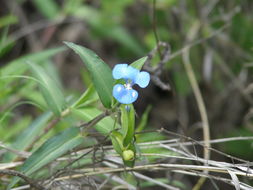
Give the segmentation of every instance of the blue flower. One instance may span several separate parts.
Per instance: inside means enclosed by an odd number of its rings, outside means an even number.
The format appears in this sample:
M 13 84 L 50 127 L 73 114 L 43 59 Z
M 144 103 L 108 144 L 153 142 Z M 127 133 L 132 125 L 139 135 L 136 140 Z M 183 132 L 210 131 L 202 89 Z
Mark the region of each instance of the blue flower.
M 125 80 L 125 84 L 116 84 L 113 88 L 113 95 L 120 103 L 125 104 L 130 104 L 137 100 L 138 94 L 138 92 L 132 88 L 134 84 L 138 84 L 141 88 L 145 88 L 149 83 L 150 79 L 150 74 L 144 71 L 141 72 L 133 67 L 126 64 L 117 64 L 113 69 L 112 73 L 114 79 L 123 79 Z

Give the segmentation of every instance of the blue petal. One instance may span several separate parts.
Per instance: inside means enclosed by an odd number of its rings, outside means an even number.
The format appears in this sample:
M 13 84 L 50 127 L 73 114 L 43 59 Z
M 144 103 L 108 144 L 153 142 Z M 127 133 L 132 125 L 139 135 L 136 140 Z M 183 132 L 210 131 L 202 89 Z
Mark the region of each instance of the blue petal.
M 132 67 L 127 65 L 128 64 L 118 64 L 113 68 L 112 75 L 113 73 L 113 78 L 116 79 L 120 79 L 122 78 L 126 80 L 131 80 L 133 84 L 134 82 L 135 84 L 135 79 L 139 72 L 138 70 Z
M 123 86 L 125 85 L 118 84 L 114 86 L 113 91 L 113 95 L 120 103 L 125 104 L 130 104 L 134 102 L 134 100 L 135 102 L 138 96 L 138 92 L 136 90 L 132 89 L 127 89 Z
M 142 88 L 144 88 L 149 84 L 150 80 L 150 74 L 148 72 L 142 71 L 141 73 L 140 71 L 136 77 L 135 82 L 137 84 Z
M 114 79 L 118 79 L 125 78 L 122 76 L 125 76 L 127 72 L 127 69 L 128 65 L 126 64 L 117 64 L 113 69 L 112 74 Z
M 131 83 L 134 84 L 136 83 L 136 77 L 139 73 L 140 71 L 131 66 L 128 66 L 127 71 L 128 69 L 127 74 L 127 79 L 129 79 L 133 82 Z

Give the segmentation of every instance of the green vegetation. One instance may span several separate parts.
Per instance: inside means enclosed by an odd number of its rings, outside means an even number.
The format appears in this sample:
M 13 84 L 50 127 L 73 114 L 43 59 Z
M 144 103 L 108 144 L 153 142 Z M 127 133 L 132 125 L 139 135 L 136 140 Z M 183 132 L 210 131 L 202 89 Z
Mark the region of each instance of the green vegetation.
M 43 189 L 77 187 L 96 189 L 140 189 L 160 188 L 185 190 L 190 189 L 252 189 L 253 170 L 251 164 L 253 160 L 252 95 L 253 40 L 252 36 L 253 28 L 253 1 L 185 0 L 51 0 L 9 0 L 1 3 L 3 10 L 0 16 L 0 189 L 9 189 L 16 187 Z M 145 70 L 150 74 L 151 80 L 147 88 L 143 89 L 132 85 L 136 81 L 128 81 L 139 78 L 138 73 L 123 73 L 131 78 L 126 81 L 122 78 L 115 80 L 112 74 L 114 66 L 120 63 L 126 63 L 139 70 Z M 133 88 L 138 94 L 138 98 L 133 104 L 121 105 L 113 96 L 114 85 L 120 85 L 130 92 Z

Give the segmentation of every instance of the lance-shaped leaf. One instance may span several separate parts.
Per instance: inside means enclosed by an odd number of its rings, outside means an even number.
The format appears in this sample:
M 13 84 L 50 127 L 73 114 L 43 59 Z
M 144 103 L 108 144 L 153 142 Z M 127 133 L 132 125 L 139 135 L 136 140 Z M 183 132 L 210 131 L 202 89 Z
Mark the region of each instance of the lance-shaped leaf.
M 43 96 L 48 106 L 55 114 L 59 116 L 64 108 L 65 104 L 65 101 L 64 96 L 61 90 L 57 84 L 45 71 L 41 66 L 31 63 L 29 63 L 30 66 L 35 78 L 38 79 L 40 88 Z
M 93 107 L 84 107 L 82 108 L 77 108 L 79 109 L 74 108 L 70 109 L 72 114 L 80 119 L 85 120 L 83 121 L 88 122 L 92 120 L 98 116 L 103 112 Z M 95 129 L 104 135 L 108 135 L 112 131 L 119 128 L 119 125 L 112 117 L 108 116 L 99 121 L 94 127 Z
M 122 155 L 124 148 L 122 142 L 123 144 L 123 139 L 122 134 L 117 131 L 113 131 L 110 136 L 114 150 L 122 157 L 124 155 Z
M 29 67 L 29 65 L 25 63 L 28 61 L 34 62 L 39 64 L 43 62 L 56 54 L 61 52 L 65 50 L 67 48 L 63 47 L 57 47 L 59 48 L 54 48 L 43 51 L 37 53 L 33 53 L 26 55 L 14 60 L 14 61 L 8 63 L 5 67 L 1 68 L 0 72 L 2 76 L 11 75 L 19 75 L 25 72 Z
M 71 107 L 76 108 L 84 107 L 84 106 L 88 105 L 88 104 L 98 100 L 99 99 L 93 85 L 90 85 L 88 88 L 80 97 Z
M 136 129 L 136 132 L 141 132 L 146 126 L 149 118 L 149 114 L 151 110 L 152 106 L 150 105 L 148 105 L 143 114 L 141 117 L 140 121 Z
M 76 44 L 68 42 L 64 42 L 67 46 L 74 50 L 81 58 L 83 61 L 90 74 L 95 88 L 103 105 L 107 108 L 111 108 L 112 102 L 112 95 L 113 83 L 114 81 L 112 77 L 112 73 L 110 67 L 92 51 L 86 48 Z
M 33 0 L 33 2 L 37 9 L 45 16 L 50 19 L 54 19 L 59 14 L 60 10 L 57 3 L 55 2 L 57 1 L 51 0 Z
M 141 70 L 148 57 L 146 56 L 144 57 L 143 57 L 137 60 L 130 64 L 131 66 L 139 70 Z
M 129 145 L 128 144 L 132 142 L 134 137 L 135 123 L 135 112 L 134 108 L 132 104 L 128 105 L 121 105 L 121 121 L 123 138 L 124 138 L 123 144 L 125 147 Z
M 46 112 L 32 122 L 23 132 L 19 134 L 17 138 L 11 146 L 12 147 L 15 149 L 19 150 L 23 150 L 33 142 L 34 140 L 41 132 L 46 126 L 46 124 L 52 116 L 53 115 L 52 112 Z M 5 157 L 5 161 L 10 161 L 17 157 L 15 155 L 11 153 L 6 153 L 4 159 Z
M 48 140 L 29 157 L 24 163 L 20 169 L 21 172 L 28 176 L 29 176 L 33 173 L 49 163 L 62 155 L 68 151 L 74 148 L 79 145 L 83 142 L 83 138 L 79 135 L 79 128 L 68 128 L 68 129 L 64 131 L 60 134 L 56 136 L 55 136 Z M 15 177 L 12 181 L 10 185 L 8 187 L 10 188 L 16 184 L 19 180 L 19 178 Z

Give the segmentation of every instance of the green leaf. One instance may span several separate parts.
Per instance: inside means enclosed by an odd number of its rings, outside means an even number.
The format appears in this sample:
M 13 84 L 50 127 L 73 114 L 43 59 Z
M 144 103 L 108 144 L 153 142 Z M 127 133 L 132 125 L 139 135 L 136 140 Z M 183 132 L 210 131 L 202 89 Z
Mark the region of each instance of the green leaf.
M 72 10 L 71 14 L 76 17 L 83 19 L 90 25 L 93 32 L 91 33 L 96 35 L 96 37 L 103 38 L 109 38 L 117 42 L 122 45 L 122 46 L 127 48 L 127 50 L 134 53 L 138 55 L 141 55 L 145 54 L 144 49 L 136 39 L 123 27 L 117 23 L 113 21 L 113 19 L 109 20 L 107 15 L 106 15 L 102 12 L 89 6 L 80 6 L 75 9 Z M 118 18 L 118 14 L 116 14 L 117 16 Z M 111 11 L 109 12 L 112 12 L 112 8 Z M 117 8 L 118 10 L 118 5 Z
M 107 36 L 120 43 L 127 48 L 128 48 L 129 51 L 131 51 L 137 55 L 143 55 L 144 53 L 143 47 L 140 44 L 125 28 L 119 25 L 111 27 L 112 28 L 106 27 L 100 28 L 104 33 L 105 37 L 107 37 Z M 100 23 L 100 27 L 102 26 Z
M 188 78 L 184 71 L 178 70 L 176 71 L 178 72 L 173 72 L 173 82 L 174 80 L 176 90 L 179 95 L 183 97 L 187 96 L 191 91 L 191 89 Z
M 248 160 L 252 159 L 253 155 L 253 150 L 252 143 L 253 145 L 253 140 L 244 140 L 242 141 L 231 141 L 222 143 L 222 148 L 223 152 L 224 152 L 231 155 L 242 158 L 243 159 L 248 159 Z M 224 135 L 223 138 L 225 137 L 225 138 L 241 136 L 242 137 L 253 136 L 253 132 L 250 130 L 246 128 L 242 128 L 242 127 L 240 128 L 231 130 Z
M 30 176 L 33 173 L 62 155 L 68 151 L 74 148 L 79 145 L 83 142 L 83 137 L 79 136 L 79 132 L 80 132 L 79 128 L 68 128 L 68 129 L 64 131 L 58 135 L 53 137 L 48 140 L 29 157 L 20 168 L 20 171 L 26 175 Z M 9 188 L 13 187 L 19 180 L 19 178 L 15 177 L 9 186 Z
M 48 110 L 48 106 L 40 91 L 33 89 L 36 87 L 37 83 L 35 83 L 27 82 L 27 85 L 24 85 L 19 91 L 20 96 L 28 100 L 29 101 L 33 102 L 38 108 L 44 111 L 46 111 Z
M 46 127 L 46 124 L 52 116 L 52 113 L 50 112 L 46 112 L 35 120 L 20 134 L 16 140 L 11 146 L 11 147 L 16 149 L 19 150 L 23 150 L 32 143 L 35 137 L 37 137 L 43 128 Z M 6 155 L 8 159 L 8 160 L 16 158 L 14 157 L 16 156 L 10 153 L 9 155 Z
M 54 0 L 33 0 L 33 2 L 38 10 L 45 16 L 50 19 L 51 19 L 55 18 L 58 14 L 59 12 L 59 8 L 57 4 Z
M 122 134 L 117 131 L 113 131 L 110 137 L 111 139 L 114 150 L 122 157 L 123 150 L 124 148 L 122 142 L 123 144 L 123 138 Z
M 5 27 L 3 30 L 3 32 L 1 32 L 0 41 L 0 58 L 10 51 L 11 49 L 14 45 L 15 44 L 14 41 L 10 41 L 8 38 L 9 38 L 8 34 L 9 30 L 9 27 Z
M 134 137 L 135 123 L 135 112 L 134 108 L 132 104 L 128 105 L 129 107 L 130 108 L 126 108 L 126 105 L 123 105 L 120 106 L 121 112 L 121 117 L 122 133 L 124 140 L 123 144 L 125 147 L 129 145 L 128 144 L 132 142 Z
M 23 117 L 16 121 L 15 122 L 14 124 L 13 122 L 10 128 L 8 124 L 7 123 L 9 122 L 6 115 L 6 122 L 5 124 L 4 119 L 1 123 L 2 117 L 1 115 L 0 120 L 1 125 L 0 130 L 0 137 L 1 141 L 5 142 L 5 143 L 9 142 L 13 142 L 13 137 L 15 137 L 21 133 L 31 122 L 32 119 L 31 116 L 21 116 Z M 3 155 L 5 155 L 9 153 L 9 152 L 5 154 Z M 4 159 L 3 162 L 5 162 Z M 12 111 L 11 109 L 10 112 Z
M 60 88 L 63 88 L 61 81 L 61 79 L 59 71 L 55 63 L 50 60 L 45 60 L 43 63 L 43 68 L 47 74 L 51 77 Z
M 61 90 L 58 86 L 56 82 L 49 76 L 41 66 L 31 63 L 29 63 L 35 78 L 36 78 L 40 81 L 39 85 L 43 96 L 48 106 L 52 111 L 54 113 L 59 116 L 60 116 L 61 113 L 65 105 L 65 100 L 63 94 Z
M 123 144 L 123 143 L 125 139 L 121 133 L 117 131 L 113 131 L 110 136 L 114 150 L 120 155 L 125 165 L 129 167 L 133 167 L 135 162 L 136 149 L 133 141 L 132 140 L 129 144 L 128 143 L 126 148 Z M 129 151 L 130 150 L 134 153 L 134 157 L 133 160 L 125 160 L 123 154 L 124 156 L 125 151 Z
M 156 181 L 158 181 L 165 184 L 168 184 L 168 181 L 170 185 L 177 187 L 179 187 L 175 189 L 185 190 L 187 189 L 186 185 L 181 181 L 175 180 L 170 180 L 169 182 L 167 178 L 152 178 Z M 156 186 L 157 188 L 157 184 L 154 183 L 150 181 L 145 181 L 140 184 L 140 188 L 144 189 L 146 188 L 147 190 L 147 187 L 151 187 L 152 187 L 152 185 L 154 190 Z
M 131 64 L 131 66 L 139 70 L 141 70 L 144 64 L 148 57 L 146 56 L 144 57 L 143 57 L 135 61 Z
M 110 67 L 105 63 L 92 51 L 84 47 L 68 42 L 64 42 L 66 45 L 72 49 L 80 56 L 88 70 L 90 74 L 95 88 L 98 94 L 103 105 L 107 108 L 111 108 L 112 102 L 112 95 L 113 83 L 114 81 L 112 77 L 112 73 Z
M 136 142 L 140 143 L 143 142 L 149 142 L 163 140 L 167 138 L 162 134 L 157 132 L 147 132 L 149 133 L 144 133 L 136 135 Z M 152 130 L 151 128 L 150 130 Z
M 0 17 L 0 28 L 13 24 L 16 24 L 18 22 L 18 18 L 14 15 L 12 14 L 7 15 L 2 17 Z
M 97 116 L 103 112 L 93 107 L 85 107 L 80 109 L 73 108 L 71 109 L 71 113 L 72 113 L 77 117 L 87 122 L 93 119 Z M 109 133 L 115 129 L 120 128 L 119 124 L 112 118 L 112 117 L 108 116 L 106 117 L 100 121 L 94 126 L 96 130 L 103 134 L 104 135 L 108 135 Z
M 21 74 L 26 71 L 29 67 L 29 65 L 25 62 L 29 61 L 33 62 L 40 63 L 45 60 L 51 57 L 60 52 L 64 51 L 67 48 L 61 47 L 57 47 L 59 48 L 54 48 L 50 49 L 40 52 L 36 53 L 32 53 L 21 57 L 19 59 L 15 59 L 15 60 L 8 63 L 5 67 L 1 68 L 0 73 L 1 76 L 12 75 L 17 75 Z
M 97 94 L 95 92 L 94 86 L 92 85 L 91 84 L 88 88 L 82 95 L 71 107 L 75 108 L 79 108 L 84 106 L 90 103 L 90 102 L 94 102 L 93 101 L 98 99 Z
M 159 159 L 163 158 L 165 156 L 178 156 L 181 155 L 176 152 L 174 152 L 170 150 L 160 147 L 151 147 L 147 146 L 145 147 L 140 147 L 142 148 L 138 150 L 142 151 L 140 153 L 141 156 L 140 159 L 144 160 L 146 160 L 144 161 L 149 160 L 149 162 L 156 162 L 158 158 Z M 145 156 L 141 154 L 147 154 L 149 155 Z M 151 142 L 153 141 L 149 141 L 147 142 Z M 155 133 L 158 134 L 160 133 Z M 154 133 L 153 136 L 155 135 Z M 163 156 L 161 155 L 165 155 Z
M 146 126 L 148 121 L 148 117 L 152 107 L 151 105 L 148 105 L 143 114 L 141 118 L 140 122 L 137 127 L 136 130 L 136 132 L 141 132 Z

